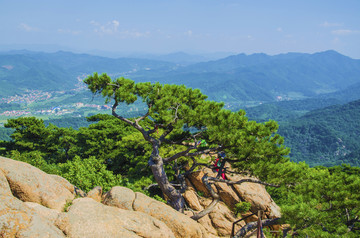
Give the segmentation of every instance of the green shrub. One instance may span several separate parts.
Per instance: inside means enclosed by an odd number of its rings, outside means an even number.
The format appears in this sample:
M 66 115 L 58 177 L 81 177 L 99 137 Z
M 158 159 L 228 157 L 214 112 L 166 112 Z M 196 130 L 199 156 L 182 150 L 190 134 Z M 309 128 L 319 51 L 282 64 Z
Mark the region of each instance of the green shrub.
M 251 204 L 247 202 L 240 201 L 239 203 L 235 204 L 234 211 L 236 215 L 245 213 L 249 211 L 251 207 Z
M 109 190 L 114 186 L 122 185 L 122 180 L 121 175 L 115 175 L 110 171 L 106 169 L 106 165 L 102 161 L 97 159 L 93 156 L 87 159 L 82 159 L 78 156 L 75 156 L 74 160 L 61 164 L 59 166 L 61 170 L 59 175 L 66 179 L 74 185 L 87 192 L 96 186 L 101 186 L 105 192 Z

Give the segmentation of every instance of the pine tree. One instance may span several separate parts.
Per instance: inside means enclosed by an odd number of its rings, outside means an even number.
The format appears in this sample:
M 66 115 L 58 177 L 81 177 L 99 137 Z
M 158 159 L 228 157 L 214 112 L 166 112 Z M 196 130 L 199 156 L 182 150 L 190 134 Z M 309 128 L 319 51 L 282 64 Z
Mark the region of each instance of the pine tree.
M 198 159 L 201 155 L 223 151 L 233 156 L 225 158 L 224 162 L 231 162 L 234 167 L 241 167 L 249 161 L 264 160 L 271 158 L 280 160 L 290 151 L 282 145 L 283 139 L 275 133 L 278 128 L 276 122 L 270 121 L 262 124 L 247 120 L 244 111 L 233 112 L 225 109 L 223 103 L 206 100 L 207 96 L 203 94 L 197 89 L 188 88 L 183 85 L 173 85 L 144 82 L 136 83 L 132 80 L 121 77 L 113 80 L 106 74 L 99 75 L 95 73 L 84 80 L 93 94 L 101 94 L 108 102 L 112 102 L 112 115 L 136 129 L 151 146 L 151 154 L 148 160 L 148 164 L 157 183 L 171 206 L 178 211 L 184 211 L 184 200 L 181 193 L 169 180 L 167 173 L 167 165 L 175 162 L 180 159 L 192 161 L 193 167 L 198 164 Z M 146 105 L 148 111 L 136 119 L 129 119 L 118 114 L 116 110 L 120 103 L 132 104 L 139 99 Z M 165 157 L 161 152 L 164 147 L 173 146 L 174 151 Z M 199 148 L 196 143 L 204 139 L 208 143 L 208 148 Z M 183 175 L 177 174 L 180 183 Z

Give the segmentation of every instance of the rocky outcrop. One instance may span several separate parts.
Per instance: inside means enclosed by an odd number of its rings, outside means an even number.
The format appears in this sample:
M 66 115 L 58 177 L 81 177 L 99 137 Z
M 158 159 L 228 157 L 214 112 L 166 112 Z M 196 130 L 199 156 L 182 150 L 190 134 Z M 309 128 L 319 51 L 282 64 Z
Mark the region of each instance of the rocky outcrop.
M 170 238 L 175 237 L 171 230 L 162 222 L 146 214 L 139 212 L 126 210 L 101 204 L 90 198 L 79 198 L 74 200 L 72 205 L 66 213 L 61 213 L 55 223 L 67 236 L 80 238 L 85 237 L 89 238 L 106 237 L 144 237 L 142 238 L 159 237 Z
M 135 193 L 131 190 L 127 188 L 121 187 L 114 187 L 109 191 L 104 200 L 104 204 L 130 210 L 135 211 L 141 212 L 158 219 L 166 224 L 172 231 L 176 237 L 192 237 L 196 238 L 207 237 L 207 233 L 204 227 L 198 223 L 187 216 L 174 210 L 174 209 L 167 205 L 154 199 L 150 198 L 143 194 L 138 192 Z
M 0 156 L 0 237 L 95 237 L 199 237 L 215 237 L 205 231 L 203 226 L 183 214 L 176 211 L 165 204 L 150 198 L 140 193 L 135 193 L 131 190 L 123 187 L 114 187 L 102 197 L 102 187 L 96 187 L 88 193 L 88 197 L 74 199 L 75 189 L 66 179 L 59 176 L 47 174 L 28 164 L 6 158 Z M 64 212 L 65 204 L 69 207 Z M 104 199 L 104 204 L 100 202 Z
M 236 192 L 241 197 L 243 201 L 249 202 L 251 205 L 251 211 L 255 212 L 255 213 L 259 210 L 263 211 L 266 215 L 267 218 L 276 218 L 281 216 L 280 208 L 273 200 L 269 194 L 266 190 L 264 185 L 252 183 L 243 183 L 238 185 L 234 185 L 233 188 Z M 251 178 L 248 176 L 234 175 L 229 177 L 229 180 L 234 181 L 238 181 L 242 179 L 246 179 Z
M 101 187 L 96 187 L 87 194 L 88 197 L 74 199 L 76 194 L 80 196 L 87 196 L 61 176 L 49 175 L 28 164 L 6 158 L 0 156 L 0 237 L 113 237 L 206 237 L 213 238 L 230 236 L 233 222 L 240 218 L 234 216 L 232 209 L 238 201 L 247 201 L 251 203 L 251 211 L 255 212 L 259 210 L 265 211 L 266 218 L 280 217 L 280 210 L 266 191 L 263 185 L 248 183 L 244 183 L 240 185 L 229 186 L 224 183 L 216 183 L 211 186 L 222 198 L 213 211 L 196 222 L 189 217 L 205 208 L 211 203 L 208 192 L 201 180 L 202 176 L 206 173 L 210 176 L 217 176 L 211 170 L 205 169 L 192 174 L 186 181 L 188 188 L 183 195 L 190 209 L 183 214 L 176 211 L 167 205 L 128 188 L 117 186 L 104 194 Z M 248 222 L 256 220 L 257 216 L 253 216 L 247 220 L 237 224 L 236 230 L 238 230 Z M 238 180 L 246 177 L 237 175 L 226 177 L 231 180 Z
M 59 216 L 60 212 L 56 210 L 48 208 L 36 203 L 30 202 L 24 202 L 24 204 L 30 208 L 31 208 L 39 215 L 48 220 L 52 223 L 54 223 L 58 216 Z
M 244 217 L 252 213 L 256 213 L 260 210 L 266 215 L 262 218 L 276 218 L 281 216 L 280 209 L 272 199 L 266 190 L 264 185 L 246 182 L 239 185 L 228 185 L 225 183 L 217 182 L 212 185 L 212 187 L 219 195 L 222 202 L 218 203 L 214 210 L 209 214 L 198 221 L 206 228 L 206 230 L 210 233 L 221 236 L 230 236 L 233 222 L 240 218 L 235 217 L 233 211 L 235 204 L 241 201 L 245 201 L 251 203 L 251 212 L 243 214 Z M 186 182 L 187 184 L 187 189 L 184 194 L 185 199 L 190 208 L 196 212 L 200 211 L 207 207 L 210 203 L 211 199 L 206 199 L 199 196 L 196 194 L 200 193 L 205 195 L 205 197 L 211 197 L 202 181 L 202 177 L 206 174 L 212 177 L 216 177 L 216 173 L 207 168 L 202 168 L 204 169 L 191 174 Z M 237 181 L 250 178 L 249 176 L 233 175 L 226 175 L 226 178 L 231 181 Z M 241 222 L 240 222 L 236 228 L 237 231 L 248 222 L 256 221 L 258 216 L 254 215 Z M 229 164 L 226 164 L 227 169 L 231 167 Z
M 41 237 L 52 237 L 56 238 L 65 237 L 61 230 L 59 229 L 53 224 L 48 220 L 38 214 L 32 209 L 28 207 L 20 200 L 8 194 L 0 194 L 0 237 Z
M 56 181 L 53 177 L 38 169 L 26 163 L 9 159 L 0 156 L 0 169 L 5 177 L 14 196 L 25 202 L 34 202 L 55 210 L 62 211 L 67 201 L 71 201 L 75 196 L 61 184 Z

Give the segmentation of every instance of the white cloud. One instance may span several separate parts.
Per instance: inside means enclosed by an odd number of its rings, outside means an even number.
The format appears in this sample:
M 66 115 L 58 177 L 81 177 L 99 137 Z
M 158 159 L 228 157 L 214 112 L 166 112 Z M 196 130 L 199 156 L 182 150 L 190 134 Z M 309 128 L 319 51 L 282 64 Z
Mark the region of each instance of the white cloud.
M 282 32 L 284 30 L 280 27 L 278 27 L 277 30 L 278 32 Z
M 356 30 L 342 29 L 338 29 L 340 30 L 333 30 L 331 33 L 335 35 L 348 35 L 360 33 L 360 31 Z
M 103 35 L 113 35 L 123 39 L 128 38 L 136 38 L 147 37 L 151 35 L 150 31 L 141 32 L 136 30 L 120 30 L 120 22 L 116 20 L 113 20 L 104 24 L 102 24 L 93 20 L 89 23 L 94 26 L 94 32 L 102 36 Z
M 320 26 L 325 27 L 336 27 L 341 26 L 344 24 L 338 23 L 330 23 L 326 21 L 324 23 L 320 24 Z
M 39 29 L 34 27 L 29 26 L 28 24 L 23 23 L 22 22 L 19 26 L 20 29 L 25 31 L 28 32 L 34 32 L 39 31 Z
M 115 20 L 114 20 L 110 22 L 105 23 L 107 24 L 103 24 L 103 25 L 93 20 L 89 23 L 96 27 L 95 28 L 94 31 L 99 34 L 103 35 L 104 34 L 115 34 L 118 30 L 119 25 L 120 25 L 119 21 Z

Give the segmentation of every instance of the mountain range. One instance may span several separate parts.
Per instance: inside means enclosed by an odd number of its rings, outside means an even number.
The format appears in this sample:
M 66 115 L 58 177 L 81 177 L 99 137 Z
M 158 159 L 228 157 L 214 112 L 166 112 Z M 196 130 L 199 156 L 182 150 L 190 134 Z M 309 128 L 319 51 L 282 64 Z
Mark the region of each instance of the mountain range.
M 0 81 L 2 86 L 0 92 L 1 97 L 23 92 L 27 89 L 50 90 L 64 90 L 74 88 L 79 81 L 78 77 L 96 72 L 101 73 L 106 72 L 112 77 L 124 76 L 137 81 L 146 81 L 176 84 L 184 84 L 189 87 L 200 88 L 211 100 L 223 101 L 232 108 L 245 105 L 282 100 L 288 100 L 301 99 L 320 96 L 326 93 L 332 93 L 347 89 L 352 90 L 351 95 L 357 94 L 360 83 L 360 60 L 352 59 L 333 51 L 327 51 L 313 54 L 295 53 L 282 54 L 272 56 L 264 54 L 254 54 L 250 55 L 240 54 L 227 57 L 222 59 L 186 65 L 165 61 L 147 59 L 127 58 L 109 58 L 84 54 L 76 54 L 69 52 L 44 53 L 24 51 L 0 52 Z M 349 96 L 348 92 L 343 93 Z

